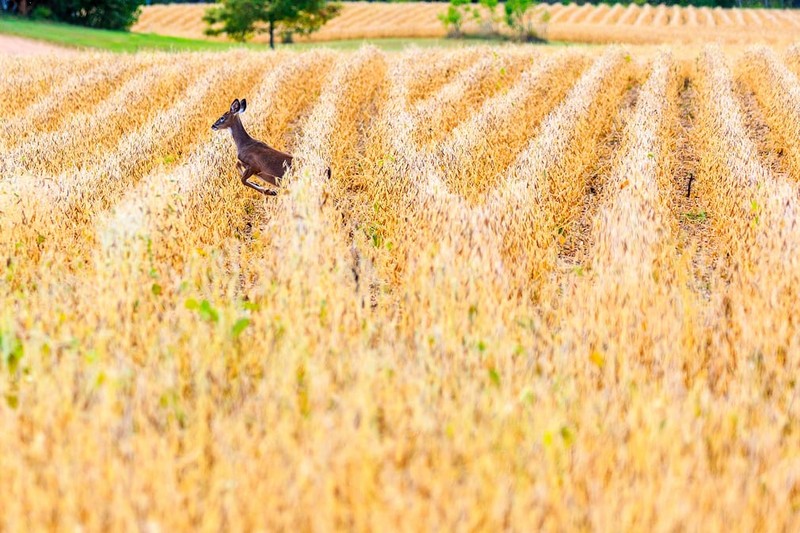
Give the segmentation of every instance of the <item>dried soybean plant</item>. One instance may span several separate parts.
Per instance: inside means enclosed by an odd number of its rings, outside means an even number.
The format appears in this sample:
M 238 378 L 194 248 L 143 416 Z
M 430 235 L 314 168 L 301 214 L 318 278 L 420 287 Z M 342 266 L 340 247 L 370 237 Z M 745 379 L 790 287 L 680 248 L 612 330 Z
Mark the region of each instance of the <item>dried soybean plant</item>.
M 0 135 L 0 424 L 0 486 L 16 495 L 4 502 L 0 529 L 377 529 L 688 529 L 796 529 L 798 517 L 796 373 L 800 348 L 797 176 L 796 50 L 751 49 L 743 61 L 713 46 L 689 57 L 620 48 L 551 50 L 509 47 L 385 53 L 367 46 L 356 52 L 78 55 L 67 65 L 48 59 L 0 60 L 0 118 L 12 125 Z M 228 91 L 249 97 L 248 132 L 297 157 L 279 195 L 269 200 L 241 191 L 229 139 L 209 132 L 210 111 L 231 105 Z M 739 31 L 741 12 L 675 8 L 565 6 L 554 13 L 555 23 L 642 27 L 697 22 L 692 31 Z M 790 21 L 757 13 L 765 29 Z M 685 168 L 694 176 L 691 200 L 686 196 Z

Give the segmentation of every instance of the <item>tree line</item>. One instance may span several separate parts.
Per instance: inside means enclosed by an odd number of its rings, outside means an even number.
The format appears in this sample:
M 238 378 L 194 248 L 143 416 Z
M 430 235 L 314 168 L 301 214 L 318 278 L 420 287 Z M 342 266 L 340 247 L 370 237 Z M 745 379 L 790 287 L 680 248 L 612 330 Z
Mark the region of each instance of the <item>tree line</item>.
M 316 31 L 341 11 L 341 4 L 324 0 L 219 0 L 207 12 L 204 19 L 208 26 L 207 33 L 211 35 L 226 34 L 236 40 L 246 40 L 256 33 L 267 32 L 270 37 L 270 44 L 274 47 L 276 33 L 280 35 L 284 42 L 290 42 L 294 34 L 306 34 Z M 185 3 L 193 0 L 160 1 L 156 0 L 0 0 L 0 13 L 8 13 L 40 19 L 49 19 L 85 26 L 118 30 L 127 29 L 136 22 L 143 4 L 158 3 Z M 588 2 L 584 0 L 574 0 L 578 4 L 594 4 L 605 3 L 695 6 L 700 7 L 745 7 L 794 8 L 800 0 L 666 0 L 655 2 L 643 0 L 625 0 L 601 2 Z M 457 34 L 462 20 L 479 4 L 498 7 L 498 0 L 426 0 L 430 2 L 449 3 L 448 11 L 442 18 L 443 23 Z M 511 27 L 522 33 L 536 33 L 533 29 L 520 27 L 521 15 L 538 2 L 534 0 L 505 0 L 501 5 L 505 15 L 504 20 Z M 540 3 L 571 3 L 568 1 L 545 0 Z
M 84 26 L 119 30 L 128 28 L 137 20 L 143 0 L 0 0 L 0 12 L 7 13 L 39 19 L 49 19 Z
M 591 4 L 595 5 L 604 4 L 612 5 L 617 4 L 627 5 L 631 4 L 644 5 L 662 5 L 674 6 L 719 7 L 728 8 L 739 7 L 764 8 L 791 8 L 800 7 L 800 0 L 670 0 L 656 1 L 634 0 L 605 1 L 569 0 L 541 0 L 537 3 L 546 4 L 565 4 L 574 3 L 578 5 Z M 401 3 L 411 1 L 420 1 L 428 3 L 450 3 L 451 0 L 358 0 L 373 3 Z M 145 0 L 147 4 L 196 3 L 201 0 Z M 471 3 L 478 4 L 480 0 L 467 0 Z
M 340 13 L 341 5 L 327 0 L 219 0 L 205 13 L 204 20 L 208 26 L 206 33 L 210 35 L 226 34 L 234 40 L 245 41 L 257 33 L 269 33 L 271 45 L 274 49 L 276 32 L 284 42 L 290 42 L 295 34 L 307 34 L 318 30 L 328 21 Z M 143 4 L 150 3 L 146 0 L 0 0 L 0 12 L 37 19 L 52 20 L 90 27 L 119 30 L 129 29 L 137 20 Z M 184 3 L 180 2 L 158 2 L 163 3 Z
M 246 41 L 257 33 L 269 33 L 270 47 L 274 49 L 276 32 L 281 35 L 283 42 L 292 42 L 294 34 L 307 35 L 318 30 L 326 23 L 341 12 L 341 4 L 324 0 L 219 0 L 218 4 L 206 11 L 203 19 L 208 26 L 204 33 L 212 36 L 223 34 L 236 41 Z

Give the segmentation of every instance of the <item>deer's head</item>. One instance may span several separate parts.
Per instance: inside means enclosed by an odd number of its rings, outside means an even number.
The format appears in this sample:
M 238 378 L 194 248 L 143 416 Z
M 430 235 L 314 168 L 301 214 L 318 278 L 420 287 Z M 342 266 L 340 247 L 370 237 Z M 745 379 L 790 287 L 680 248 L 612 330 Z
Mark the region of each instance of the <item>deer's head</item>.
M 232 127 L 234 118 L 236 115 L 245 111 L 247 105 L 245 99 L 240 100 L 236 98 L 232 103 L 229 111 L 225 112 L 212 126 L 212 130 L 218 130 Z

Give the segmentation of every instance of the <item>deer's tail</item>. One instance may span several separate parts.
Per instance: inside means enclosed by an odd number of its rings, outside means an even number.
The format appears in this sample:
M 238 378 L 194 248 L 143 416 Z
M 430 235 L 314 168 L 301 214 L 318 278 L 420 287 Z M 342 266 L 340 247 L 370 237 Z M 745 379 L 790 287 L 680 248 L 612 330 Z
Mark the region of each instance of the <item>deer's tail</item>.
M 327 179 L 330 180 L 332 175 L 331 168 L 329 167 L 327 167 L 326 171 Z

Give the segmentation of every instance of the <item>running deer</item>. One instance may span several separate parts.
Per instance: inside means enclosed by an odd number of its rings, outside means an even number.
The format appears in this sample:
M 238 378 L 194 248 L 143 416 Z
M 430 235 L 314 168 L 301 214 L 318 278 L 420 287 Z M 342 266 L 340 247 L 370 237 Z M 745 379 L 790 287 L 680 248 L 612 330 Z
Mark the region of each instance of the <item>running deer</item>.
M 273 196 L 277 195 L 276 191 L 259 186 L 249 181 L 252 176 L 256 176 L 276 187 L 280 187 L 280 180 L 291 166 L 293 160 L 293 156 L 275 149 L 260 141 L 253 139 L 246 131 L 238 115 L 245 111 L 247 104 L 245 99 L 232 101 L 229 111 L 220 117 L 212 126 L 212 130 L 217 130 L 230 128 L 237 148 L 237 167 L 241 174 L 241 183 L 263 194 Z

